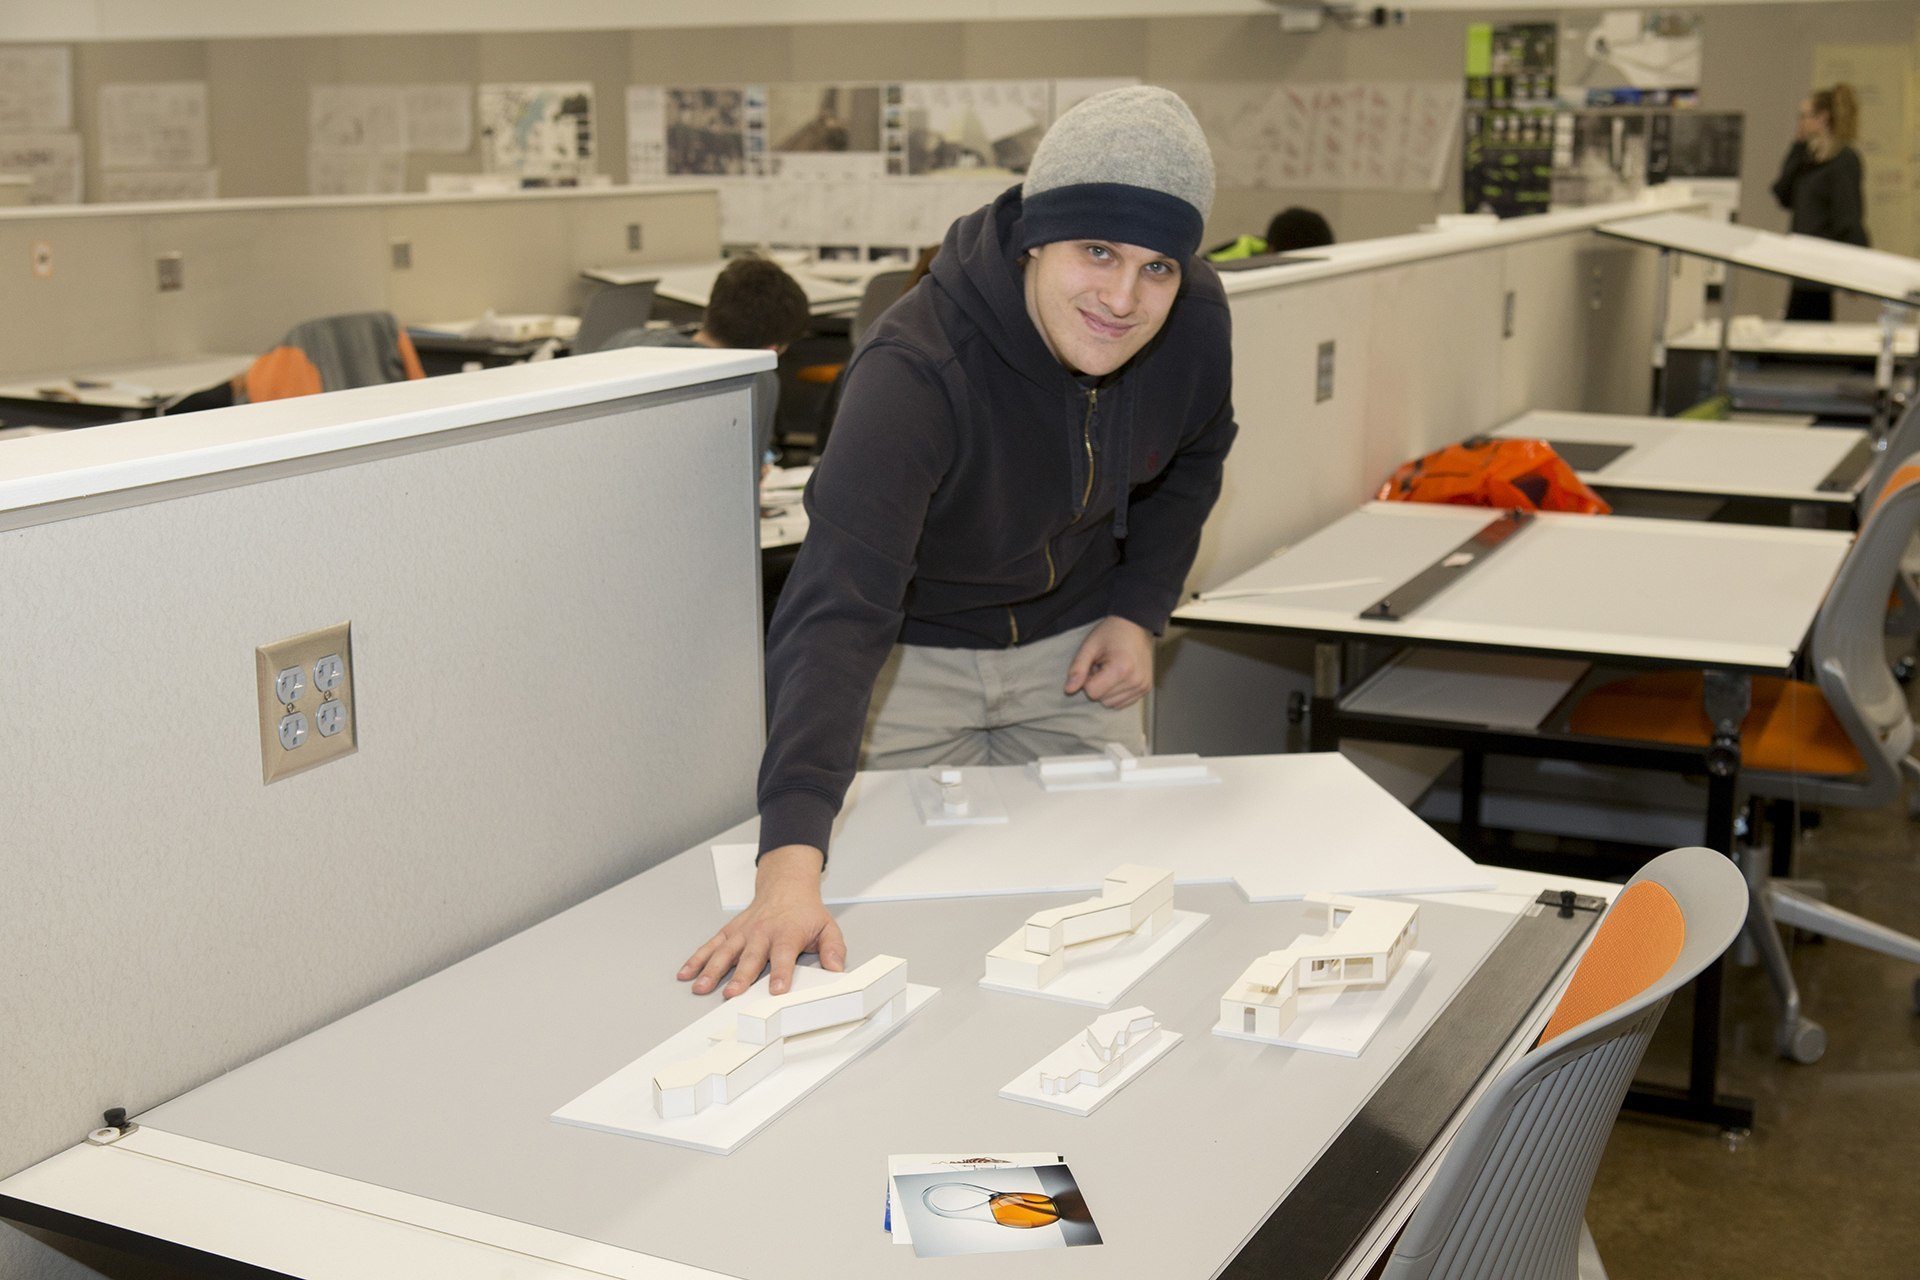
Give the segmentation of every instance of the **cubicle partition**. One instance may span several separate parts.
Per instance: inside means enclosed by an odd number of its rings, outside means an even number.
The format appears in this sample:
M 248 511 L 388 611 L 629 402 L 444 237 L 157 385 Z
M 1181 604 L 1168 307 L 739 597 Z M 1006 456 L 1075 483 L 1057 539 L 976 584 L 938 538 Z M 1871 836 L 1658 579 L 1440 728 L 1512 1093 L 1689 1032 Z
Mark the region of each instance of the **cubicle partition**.
M 1186 590 L 1205 592 L 1367 500 L 1399 462 L 1496 426 L 1530 407 L 1643 413 L 1648 395 L 1659 264 L 1595 235 L 1591 228 L 1610 219 L 1696 208 L 1678 188 L 1663 198 L 1419 233 L 1307 251 L 1295 262 L 1225 275 L 1234 326 L 1234 400 L 1240 430 Z M 1310 685 L 1310 645 L 1187 632 L 1175 629 L 1159 650 L 1153 737 L 1157 750 L 1255 754 L 1298 746 L 1280 709 Z M 1675 333 L 1698 321 L 1704 302 L 1704 273 L 1697 264 L 1678 263 L 1664 323 Z
M 608 887 L 750 814 L 763 725 L 750 375 L 772 364 L 768 353 L 633 350 L 9 442 L 0 463 L 0 805 L 6 885 L 0 896 L 0 1175 L 73 1145 L 113 1106 L 149 1108 Z M 299 756 L 263 739 L 256 647 L 348 622 L 354 751 L 266 783 L 262 758 Z M 0 1275 L 56 1274 L 49 1250 L 0 1225 Z
M 359 310 L 390 310 L 406 322 L 441 322 L 497 313 L 577 312 L 584 286 L 577 273 L 588 267 L 707 261 L 719 256 L 717 194 L 706 186 L 660 185 L 488 195 L 413 195 L 0 209 L 0 256 L 14 280 L 0 313 L 0 381 L 11 375 L 64 374 L 212 352 L 256 352 L 268 348 L 292 325 L 317 316 Z M 178 287 L 167 287 L 162 272 L 177 272 Z

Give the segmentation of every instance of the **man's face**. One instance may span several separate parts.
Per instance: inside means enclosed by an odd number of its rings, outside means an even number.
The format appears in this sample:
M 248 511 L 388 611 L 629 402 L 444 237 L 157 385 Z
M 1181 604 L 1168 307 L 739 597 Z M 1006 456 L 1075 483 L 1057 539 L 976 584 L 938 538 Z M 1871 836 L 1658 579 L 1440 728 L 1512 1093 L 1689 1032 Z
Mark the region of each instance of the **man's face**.
M 1054 358 L 1078 373 L 1103 376 L 1121 368 L 1161 330 L 1171 309 L 1180 285 L 1180 266 L 1163 254 L 1142 247 L 1095 240 L 1053 242 L 1030 251 L 1023 283 L 1028 314 Z

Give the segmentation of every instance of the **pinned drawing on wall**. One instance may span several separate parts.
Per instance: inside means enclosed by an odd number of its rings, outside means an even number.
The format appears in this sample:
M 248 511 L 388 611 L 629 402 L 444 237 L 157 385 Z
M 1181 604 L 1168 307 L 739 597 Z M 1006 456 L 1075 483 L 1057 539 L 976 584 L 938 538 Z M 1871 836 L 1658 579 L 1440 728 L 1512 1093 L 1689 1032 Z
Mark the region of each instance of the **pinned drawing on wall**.
M 1694 11 L 1669 9 L 1573 10 L 1562 19 L 1559 30 L 1556 69 L 1559 97 L 1574 103 L 1591 106 L 1679 104 L 1697 102 L 1702 69 L 1701 15 Z
M 594 169 L 593 86 L 588 83 L 482 83 L 476 96 L 483 171 L 553 178 L 580 177 Z
M 26 202 L 35 205 L 80 203 L 82 195 L 82 145 L 79 133 L 25 133 L 21 134 L 0 134 L 0 173 L 24 175 L 32 180 Z
M 881 151 L 881 85 L 869 83 L 784 83 L 767 85 L 767 133 L 773 153 L 869 153 L 878 156 Z
M 218 197 L 218 171 L 210 168 L 195 170 L 108 171 L 102 174 L 99 200 L 108 203 L 130 203 L 209 200 Z
M 668 87 L 664 92 L 665 164 L 667 174 L 703 176 L 740 175 L 759 172 L 765 151 L 765 127 L 764 90 L 751 100 L 748 87 Z M 758 140 L 758 149 L 750 148 L 750 133 Z M 758 129 L 749 129 L 757 121 Z
M 1188 101 L 1211 144 L 1220 186 L 1258 189 L 1376 189 L 1434 191 L 1442 184 L 1460 113 L 1461 91 L 1453 81 L 1415 82 L 1241 83 L 1199 83 L 1170 85 Z
M 99 133 L 100 161 L 102 169 L 203 169 L 210 164 L 207 86 L 204 81 L 151 83 L 111 84 L 101 87 Z
M 0 45 L 0 134 L 33 133 L 62 133 L 73 128 L 71 50 L 65 45 Z
M 666 91 L 658 86 L 629 86 L 626 92 L 627 143 L 627 179 L 629 183 L 653 181 L 665 177 L 668 173 L 666 147 L 667 126 Z
M 1043 81 L 962 81 L 909 83 L 903 86 L 906 171 L 914 175 L 997 172 L 1008 176 L 1024 174 L 1051 118 L 1051 82 Z

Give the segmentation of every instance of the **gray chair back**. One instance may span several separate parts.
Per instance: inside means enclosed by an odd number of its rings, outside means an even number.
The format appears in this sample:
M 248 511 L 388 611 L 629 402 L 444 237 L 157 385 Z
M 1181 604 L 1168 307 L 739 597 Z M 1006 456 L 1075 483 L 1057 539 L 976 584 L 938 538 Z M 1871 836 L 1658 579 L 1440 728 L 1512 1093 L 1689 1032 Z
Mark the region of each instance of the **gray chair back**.
M 1897 467 L 1920 451 L 1920 394 L 1916 394 L 1911 402 L 1891 427 L 1884 438 L 1883 445 L 1876 453 L 1860 492 L 1862 502 L 1871 504 L 1877 500 Z
M 868 328 L 904 293 L 912 271 L 904 269 L 879 272 L 869 279 L 849 328 L 849 335 L 852 346 L 857 347 Z
M 607 348 L 609 339 L 625 330 L 643 328 L 651 317 L 655 291 L 655 281 L 631 284 L 602 286 L 588 298 L 579 329 L 571 345 L 572 354 L 590 354 Z
M 1920 479 L 1911 479 L 1897 487 L 1883 489 L 1840 568 L 1815 621 L 1811 645 L 1815 677 L 1823 695 L 1867 765 L 1867 781 L 1830 781 L 1812 776 L 1796 780 L 1796 792 L 1809 803 L 1832 801 L 1857 806 L 1877 806 L 1893 799 L 1902 789 L 1902 762 L 1914 744 L 1915 729 L 1905 691 L 1889 669 L 1882 637 L 1889 597 L 1902 575 L 1902 565 L 1920 525 Z
M 1684 923 L 1684 940 L 1671 966 L 1646 989 L 1538 1046 L 1500 1073 L 1468 1115 L 1387 1263 L 1382 1280 L 1576 1280 L 1587 1194 L 1624 1094 L 1671 994 L 1721 955 L 1739 932 L 1749 906 L 1746 881 L 1730 859 L 1710 849 L 1676 849 L 1650 861 L 1629 882 L 1653 881 L 1671 893 Z

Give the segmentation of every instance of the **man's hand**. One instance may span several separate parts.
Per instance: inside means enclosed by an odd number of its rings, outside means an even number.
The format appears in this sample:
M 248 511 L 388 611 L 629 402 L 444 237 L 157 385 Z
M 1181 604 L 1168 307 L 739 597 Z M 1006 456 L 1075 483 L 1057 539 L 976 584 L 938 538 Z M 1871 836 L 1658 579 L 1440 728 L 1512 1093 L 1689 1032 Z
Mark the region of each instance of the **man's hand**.
M 769 851 L 760 858 L 753 901 L 690 957 L 677 974 L 679 981 L 692 980 L 695 995 L 709 994 L 731 968 L 734 975 L 722 994 L 729 1000 L 743 993 L 758 977 L 763 967 L 771 964 L 770 994 L 781 995 L 790 989 L 796 960 L 804 951 L 817 950 L 823 970 L 842 972 L 847 952 L 841 931 L 823 904 L 819 881 L 825 857 L 820 850 L 804 845 L 790 845 Z
M 1152 681 L 1152 634 L 1137 624 L 1119 616 L 1108 616 L 1091 630 L 1071 661 L 1063 692 L 1068 696 L 1082 693 L 1111 710 L 1119 710 L 1138 702 L 1149 691 Z

